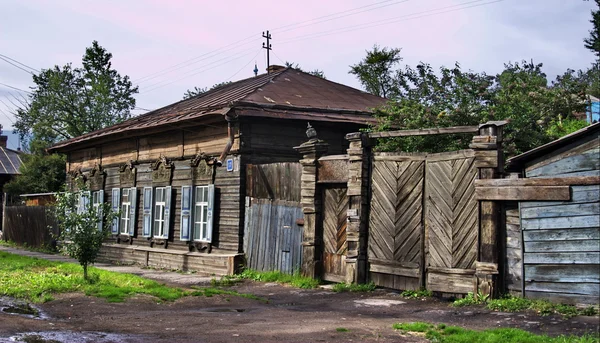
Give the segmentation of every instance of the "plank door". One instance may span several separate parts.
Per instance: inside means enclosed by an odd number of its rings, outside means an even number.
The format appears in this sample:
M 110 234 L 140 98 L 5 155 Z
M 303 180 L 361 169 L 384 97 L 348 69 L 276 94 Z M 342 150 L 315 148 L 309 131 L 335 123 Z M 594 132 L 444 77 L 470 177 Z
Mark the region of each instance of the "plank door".
M 346 265 L 345 261 L 347 249 L 346 231 L 347 225 L 347 220 L 348 200 L 346 188 L 325 188 L 323 192 L 323 254 L 322 258 L 323 264 L 323 280 L 335 282 L 341 282 L 345 281 L 346 271 Z
M 427 290 L 451 293 L 466 293 L 473 290 L 473 282 L 474 266 L 478 252 L 478 231 L 479 223 L 478 204 L 474 195 L 475 191 L 474 182 L 477 176 L 477 170 L 472 157 L 461 157 L 458 153 L 454 156 L 447 154 L 429 155 L 426 167 L 426 190 L 427 200 L 426 204 L 427 256 Z M 436 155 L 444 158 L 436 161 Z

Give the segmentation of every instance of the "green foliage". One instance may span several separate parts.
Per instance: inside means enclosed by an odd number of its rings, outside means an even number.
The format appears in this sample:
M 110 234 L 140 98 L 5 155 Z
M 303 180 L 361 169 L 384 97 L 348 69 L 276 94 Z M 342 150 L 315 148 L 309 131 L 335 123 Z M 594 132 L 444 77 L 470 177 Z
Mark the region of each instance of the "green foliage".
M 113 219 L 118 218 L 118 213 L 113 212 L 109 203 L 100 203 L 96 208 L 91 204 L 93 199 L 89 199 L 89 204 L 85 207 L 81 202 L 83 197 L 87 197 L 85 186 L 80 183 L 79 191 L 73 192 L 65 192 L 57 193 L 56 198 L 56 203 L 54 209 L 57 220 L 59 232 L 57 239 L 63 242 L 61 250 L 69 256 L 78 260 L 84 271 L 84 279 L 88 280 L 88 265 L 94 263 L 97 257 L 103 241 L 110 233 L 110 229 Z
M 400 53 L 400 49 L 389 48 L 385 47 L 382 49 L 375 45 L 372 51 L 366 51 L 367 54 L 365 58 L 357 64 L 351 66 L 349 73 L 355 75 L 359 80 L 367 92 L 386 98 L 394 98 L 397 94 L 397 87 L 392 68 L 402 60 Z
M 441 323 L 437 327 L 431 324 L 419 322 L 413 323 L 399 323 L 393 324 L 393 328 L 405 332 L 412 332 L 425 333 L 425 337 L 432 342 L 443 343 L 598 343 L 600 339 L 598 335 L 586 335 L 581 337 L 575 336 L 568 336 L 550 337 L 546 335 L 537 335 L 520 329 L 506 328 L 502 328 L 480 331 L 470 330 L 454 326 L 447 326 Z
M 326 79 L 326 77 L 324 73 L 324 71 L 317 69 L 310 71 L 304 71 L 300 66 L 298 63 L 295 63 L 286 61 L 285 64 L 286 67 L 295 69 L 321 78 Z
M 56 66 L 50 69 L 44 69 L 38 74 L 33 76 L 34 87 L 29 99 L 29 107 L 17 109 L 15 127 L 20 134 L 32 133 L 34 138 L 49 142 L 54 142 L 75 137 L 90 132 L 121 122 L 131 117 L 130 110 L 135 107 L 135 100 L 132 96 L 138 92 L 138 87 L 133 87 L 127 76 L 122 77 L 116 70 L 112 69 L 111 59 L 112 55 L 95 41 L 87 48 L 82 60 L 82 68 L 75 68 L 68 64 L 62 67 Z
M 376 285 L 372 282 L 365 284 L 356 284 L 338 283 L 333 286 L 332 290 L 335 292 L 371 292 L 375 290 L 376 289 Z
M 7 240 L 9 241 L 1 240 L 0 238 L 0 246 L 12 247 L 13 248 L 23 249 L 29 251 L 39 252 L 49 254 L 54 254 L 58 253 L 56 247 L 44 245 L 41 247 L 33 247 L 28 245 L 27 243 L 19 244 L 13 241 Z
M 214 287 L 200 288 L 195 288 L 198 290 L 193 291 L 189 294 L 193 296 L 200 296 L 211 297 L 215 295 L 227 295 L 241 297 L 249 299 L 256 300 L 266 303 L 268 303 L 268 300 L 264 298 L 252 294 L 244 293 L 240 293 L 236 291 L 230 290 L 225 290 L 212 286 Z
M 433 296 L 433 292 L 429 290 L 422 289 L 420 290 L 405 290 L 401 292 L 401 296 L 407 298 L 420 298 L 429 297 Z
M 452 304 L 452 306 L 459 307 L 477 305 L 483 304 L 487 301 L 489 296 L 478 293 L 477 295 L 473 294 L 475 293 L 469 292 L 464 298 L 455 300 Z
M 104 298 L 111 302 L 122 302 L 127 298 L 137 294 L 145 294 L 153 296 L 165 301 L 172 301 L 186 295 L 181 289 L 168 287 L 151 280 L 145 279 L 134 275 L 111 272 L 90 267 L 91 276 L 88 281 L 81 277 L 79 266 L 71 263 L 63 263 L 0 252 L 0 296 L 7 296 L 24 299 L 34 302 L 41 303 L 53 300 L 52 295 L 57 293 L 82 292 L 86 294 Z
M 488 309 L 496 311 L 509 312 L 517 312 L 526 310 L 531 307 L 531 300 L 519 297 L 508 296 L 500 299 L 494 299 L 489 301 L 487 305 Z
M 340 328 L 336 328 L 336 331 L 339 332 L 349 332 L 349 329 L 342 327 L 338 327 Z
M 589 23 L 592 23 L 593 28 L 589 31 L 590 35 L 589 37 L 584 39 L 584 46 L 591 51 L 600 59 L 600 9 L 595 10 L 591 12 L 592 18 Z M 600 8 L 600 0 L 595 0 L 596 5 Z
M 213 85 L 213 86 L 209 88 L 203 87 L 205 88 L 194 87 L 194 89 L 190 90 L 189 89 L 184 93 L 183 100 L 188 99 L 198 95 L 200 95 L 207 92 L 208 91 L 221 87 L 233 83 L 230 81 L 224 81 L 226 82 L 221 82 Z
M 579 120 L 574 118 L 564 119 L 564 120 L 560 117 L 557 119 L 551 121 L 547 130 L 546 133 L 551 139 L 557 139 L 581 129 L 588 125 L 585 120 Z
M 226 275 L 225 275 L 218 279 L 213 278 L 210 282 L 212 287 L 229 287 L 234 285 L 242 281 L 238 277 Z
M 278 271 L 262 272 L 257 271 L 249 269 L 245 269 L 239 276 L 240 278 L 247 279 L 255 281 L 268 282 L 275 282 L 283 284 L 289 284 L 295 287 L 306 289 L 310 289 L 318 287 L 320 281 L 307 277 L 301 276 L 299 272 L 295 272 L 294 274 L 286 274 Z
M 64 155 L 60 154 L 48 154 L 44 149 L 48 147 L 48 143 L 38 140 L 34 140 L 29 144 L 30 154 L 21 154 L 22 163 L 19 171 L 21 175 L 18 175 L 4 186 L 4 191 L 14 197 L 24 194 L 39 193 L 56 192 L 62 189 L 66 179 L 66 159 Z

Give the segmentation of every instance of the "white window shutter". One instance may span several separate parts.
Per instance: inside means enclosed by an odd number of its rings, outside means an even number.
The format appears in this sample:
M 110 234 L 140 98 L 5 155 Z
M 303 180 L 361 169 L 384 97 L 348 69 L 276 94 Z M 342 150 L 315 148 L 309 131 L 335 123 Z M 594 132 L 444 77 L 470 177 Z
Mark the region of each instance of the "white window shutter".
M 111 203 L 112 211 L 115 213 L 119 211 L 120 203 L 120 198 L 121 190 L 118 188 L 113 188 L 111 194 L 112 194 Z M 112 234 L 115 235 L 119 234 L 119 230 L 120 216 L 117 216 L 117 217 L 113 219 L 111 231 Z
M 97 224 L 99 230 L 101 231 L 103 228 L 103 211 L 102 206 L 104 202 L 104 190 L 99 190 L 98 193 L 98 210 L 99 220 Z
M 165 198 L 164 219 L 163 239 L 168 239 L 170 231 L 170 212 L 171 206 L 172 188 L 171 186 L 167 186 L 166 188 L 165 186 Z
M 192 186 L 182 186 L 181 195 L 181 209 L 180 232 L 180 241 L 187 241 L 191 240 L 191 212 L 192 206 Z
M 214 184 L 209 184 L 208 187 L 208 200 L 207 217 L 206 240 L 209 244 L 212 240 L 213 222 L 213 217 L 215 193 L 215 189 Z
M 152 219 L 152 212 L 153 204 L 152 200 L 153 194 L 153 187 L 144 187 L 143 190 L 143 237 L 151 237 Z
M 78 196 L 77 202 L 76 213 L 79 214 L 83 213 L 84 205 L 83 194 L 81 191 Z
M 82 209 L 84 212 L 89 210 L 90 203 L 91 193 L 90 191 L 86 191 L 84 192 L 83 193 L 83 203 L 82 205 L 83 209 Z
M 135 235 L 136 220 L 137 200 L 137 188 L 133 187 L 129 189 L 130 209 L 130 215 L 129 226 L 128 230 L 130 235 L 133 236 Z

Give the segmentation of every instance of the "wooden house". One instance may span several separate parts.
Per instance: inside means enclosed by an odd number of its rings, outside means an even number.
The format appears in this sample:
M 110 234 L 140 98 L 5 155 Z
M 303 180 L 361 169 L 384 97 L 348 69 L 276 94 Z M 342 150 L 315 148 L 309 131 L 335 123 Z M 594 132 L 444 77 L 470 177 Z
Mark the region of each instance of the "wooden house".
M 4 197 L 4 192 L 2 191 L 5 184 L 21 173 L 19 171 L 22 161 L 20 156 L 21 152 L 10 149 L 7 148 L 8 135 L 1 135 L 2 131 L 2 127 L 0 124 L 0 198 Z M 2 217 L 3 209 L 0 209 L 0 231 L 2 231 L 2 223 L 4 222 Z M 3 207 L 5 203 L 5 199 L 1 199 L 0 203 Z
M 508 289 L 529 298 L 542 298 L 558 302 L 598 304 L 600 293 L 600 123 L 596 123 L 576 132 L 507 160 L 507 171 L 514 173 L 515 178 L 492 181 L 497 189 L 505 188 L 506 228 L 505 244 L 506 258 L 506 284 Z
M 384 103 L 385 99 L 290 68 L 271 66 L 268 73 L 229 84 L 188 99 L 164 107 L 113 126 L 58 143 L 49 150 L 67 154 L 67 173 L 72 177 L 83 176 L 90 189 L 91 203 L 107 202 L 121 212 L 121 219 L 112 223 L 112 238 L 102 249 L 102 259 L 122 262 L 135 262 L 154 267 L 190 269 L 209 274 L 231 274 L 244 257 L 244 244 L 247 188 L 256 188 L 255 184 L 247 182 L 253 169 L 259 178 L 261 170 L 256 171 L 256 165 L 279 163 L 297 163 L 302 156 L 292 148 L 307 140 L 304 132 L 309 122 L 328 143 L 330 153 L 345 153 L 348 146 L 344 136 L 373 122 L 372 109 Z M 286 191 L 268 190 L 270 201 L 285 200 Z M 290 175 L 279 175 L 284 183 L 301 183 L 297 172 L 298 180 L 292 180 Z M 302 225 L 302 218 L 286 218 L 291 222 L 284 227 Z M 255 250 L 266 249 L 255 246 Z M 302 217 L 301 212 L 293 215 Z

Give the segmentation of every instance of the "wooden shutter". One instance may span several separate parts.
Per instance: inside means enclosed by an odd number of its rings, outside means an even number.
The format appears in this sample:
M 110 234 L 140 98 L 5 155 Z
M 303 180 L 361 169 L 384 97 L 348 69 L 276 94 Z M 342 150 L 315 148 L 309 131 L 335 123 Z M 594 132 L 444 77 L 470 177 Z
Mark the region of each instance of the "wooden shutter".
M 99 220 L 97 224 L 98 228 L 100 231 L 104 228 L 102 227 L 103 223 L 103 210 L 102 206 L 104 202 L 104 192 L 103 190 L 99 190 L 98 193 L 98 207 L 97 212 L 99 216 Z
M 152 204 L 153 188 L 151 187 L 144 187 L 143 190 L 143 237 L 151 237 L 152 221 L 152 214 L 153 202 Z
M 136 221 L 137 199 L 137 188 L 133 187 L 129 189 L 130 209 L 129 231 L 130 236 L 134 236 L 135 234 Z
M 169 235 L 170 225 L 170 216 L 171 202 L 172 188 L 171 186 L 167 186 L 164 193 L 165 195 L 164 221 L 163 236 L 164 239 L 168 239 Z
M 208 187 L 208 204 L 207 215 L 206 242 L 210 243 L 212 241 L 213 219 L 214 202 L 215 196 L 215 189 L 214 184 L 209 184 Z
M 180 241 L 187 241 L 191 240 L 191 222 L 192 196 L 193 186 L 182 186 L 181 197 L 181 209 L 180 232 Z
M 118 188 L 113 188 L 112 191 L 112 196 L 111 201 L 112 211 L 115 213 L 119 212 L 120 202 L 120 195 L 121 190 Z M 119 234 L 119 230 L 120 216 L 115 217 L 113 220 L 111 231 L 112 234 L 115 235 Z

